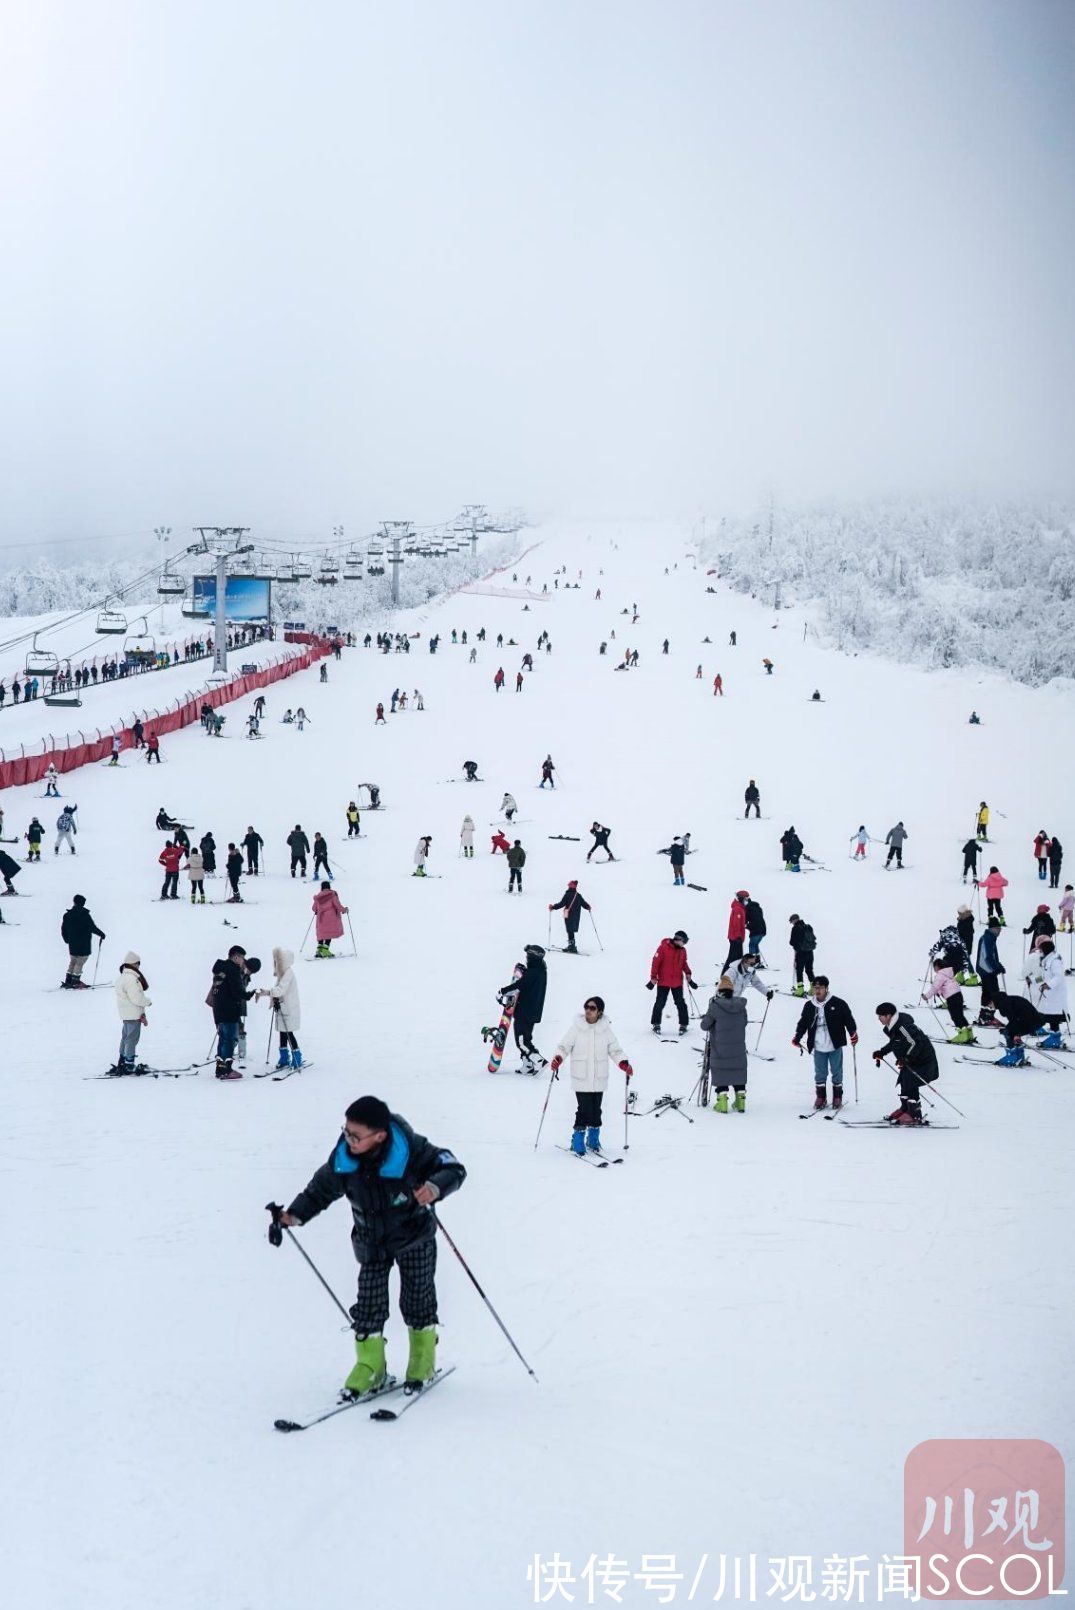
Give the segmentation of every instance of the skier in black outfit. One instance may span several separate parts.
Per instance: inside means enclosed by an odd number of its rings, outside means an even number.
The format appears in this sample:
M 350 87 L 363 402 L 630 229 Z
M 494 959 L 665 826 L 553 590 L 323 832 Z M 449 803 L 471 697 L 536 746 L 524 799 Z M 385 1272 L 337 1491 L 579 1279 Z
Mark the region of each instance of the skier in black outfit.
M 243 871 L 243 859 L 241 850 L 233 843 L 229 842 L 225 866 L 226 873 L 231 890 L 226 903 L 242 903 L 242 898 L 239 892 L 239 880 Z
M 599 848 L 604 848 L 609 861 L 613 861 L 617 858 L 611 852 L 608 841 L 610 836 L 611 829 L 602 825 L 595 821 L 592 825 L 590 830 L 595 841 L 586 855 L 586 861 L 589 862 L 594 852 Z
M 247 1002 L 255 992 L 247 989 L 249 970 L 245 949 L 240 946 L 231 946 L 226 958 L 216 960 L 213 965 L 213 980 L 207 1001 L 213 1012 L 218 1038 L 215 1077 L 224 1080 L 242 1079 L 242 1073 L 232 1067 Z
M 748 819 L 753 808 L 756 817 L 760 819 L 760 792 L 754 780 L 750 778 L 744 796 L 746 808 L 744 815 Z
M 321 877 L 332 880 L 332 874 L 328 859 L 327 843 L 320 832 L 315 831 L 313 846 L 313 877 L 317 879 Z
M 792 994 L 800 997 L 806 994 L 803 982 L 804 975 L 812 986 L 816 981 L 813 966 L 817 939 L 811 924 L 804 921 L 798 913 L 793 913 L 789 918 L 791 925 L 789 933 L 789 943 L 793 951 L 795 982 Z
M 465 761 L 463 767 L 466 781 L 470 782 L 478 779 L 478 763 L 471 761 Z
M 767 928 L 762 907 L 758 901 L 748 897 L 745 903 L 745 917 L 747 932 L 746 953 L 760 956 L 760 945 L 767 932 Z
M 512 1021 L 516 1046 L 522 1059 L 524 1073 L 537 1074 L 547 1061 L 533 1044 L 533 1032 L 537 1023 L 541 1021 L 547 986 L 547 973 L 544 948 L 536 943 L 525 946 L 523 963 L 516 970 L 516 977 L 510 985 L 504 986 L 500 993 L 505 995 L 512 990 L 517 991 Z
M 213 834 L 208 830 L 201 839 L 199 847 L 202 854 L 204 871 L 207 876 L 213 876 L 216 872 L 216 846 Z
M 668 854 L 674 877 L 674 886 L 682 886 L 685 882 L 684 869 L 685 865 L 686 847 L 681 837 L 677 835 L 673 839 L 671 845 L 664 849 L 660 853 Z
M 577 880 L 570 880 L 561 901 L 548 906 L 550 912 L 559 909 L 563 909 L 567 943 L 565 948 L 567 953 L 577 954 L 576 938 L 583 910 L 591 911 L 590 905 L 579 892 Z
M 436 1223 L 432 1205 L 460 1188 L 467 1171 L 451 1151 L 435 1145 L 415 1131 L 376 1096 L 362 1096 L 346 1109 L 342 1136 L 334 1143 L 330 1156 L 284 1212 L 275 1209 L 271 1239 L 280 1240 L 276 1225 L 302 1226 L 342 1196 L 348 1197 L 353 1215 L 352 1247 L 359 1264 L 357 1299 L 350 1311 L 356 1338 L 356 1363 L 340 1393 L 344 1402 L 376 1390 L 386 1379 L 386 1346 L 383 1332 L 389 1315 L 389 1276 L 394 1263 L 400 1266 L 400 1309 L 409 1333 L 409 1357 L 404 1391 L 417 1392 L 434 1376 L 438 1315 L 436 1288 Z
M 784 856 L 785 870 L 795 871 L 799 869 L 799 862 L 804 847 L 792 824 L 781 837 L 780 844 Z
M 72 905 L 64 915 L 61 924 L 61 935 L 69 949 L 69 960 L 66 977 L 61 987 L 68 989 L 86 989 L 91 987 L 81 981 L 81 974 L 85 963 L 92 951 L 92 939 L 95 935 L 102 941 L 106 936 L 95 924 L 85 902 L 85 896 L 77 894 L 73 897 Z
M 923 1121 L 919 1092 L 921 1085 L 935 1082 L 939 1073 L 936 1055 L 930 1040 L 907 1013 L 899 1012 L 892 1002 L 881 1002 L 875 1010 L 887 1038 L 885 1045 L 871 1054 L 878 1067 L 883 1058 L 891 1054 L 897 1062 L 900 1107 L 887 1116 L 887 1121 L 904 1125 L 921 1125 Z
M 977 863 L 979 856 L 983 853 L 980 841 L 976 838 L 971 838 L 966 841 L 962 849 L 963 859 L 963 867 L 961 881 L 965 882 L 969 873 L 973 882 L 977 887 Z
M 241 842 L 246 853 L 247 863 L 247 876 L 259 876 L 259 863 L 260 853 L 264 845 L 264 841 L 261 835 L 256 832 L 252 826 L 248 826 L 246 833 Z
M 301 875 L 304 879 L 307 874 L 307 859 L 310 849 L 309 840 L 298 823 L 288 836 L 286 841 L 289 847 L 291 858 L 290 871 L 293 879 L 296 875 L 296 868 L 301 866 Z
M 1063 856 L 1063 847 L 1055 833 L 1050 840 L 1047 854 L 1049 866 L 1049 888 L 1059 888 L 1059 881 Z

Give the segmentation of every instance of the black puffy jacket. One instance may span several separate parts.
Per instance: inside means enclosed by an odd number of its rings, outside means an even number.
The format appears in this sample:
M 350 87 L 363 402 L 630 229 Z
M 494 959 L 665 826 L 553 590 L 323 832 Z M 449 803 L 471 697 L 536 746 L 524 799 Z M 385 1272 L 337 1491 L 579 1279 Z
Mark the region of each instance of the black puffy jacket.
M 541 1020 L 547 987 L 547 966 L 542 958 L 530 957 L 523 966 L 514 983 L 504 989 L 516 989 L 518 993 L 515 1005 L 514 1018 L 527 1022 L 537 1023 Z
M 805 1002 L 796 1027 L 794 1039 L 800 1042 L 805 1032 L 808 1051 L 813 1051 L 815 1042 L 819 1012 L 824 1014 L 826 1025 L 834 1047 L 840 1050 L 846 1046 L 849 1035 L 857 1033 L 856 1023 L 846 1002 L 838 997 L 829 994 L 823 1002 L 808 998 Z
M 352 1244 L 358 1262 L 394 1257 L 407 1248 L 436 1234 L 433 1212 L 414 1201 L 414 1189 L 425 1183 L 435 1183 L 442 1199 L 458 1189 L 466 1178 L 466 1170 L 450 1151 L 435 1146 L 425 1137 L 415 1133 L 399 1115 L 392 1114 L 388 1139 L 380 1148 L 361 1157 L 352 1156 L 342 1135 L 325 1163 L 289 1206 L 288 1211 L 305 1224 L 343 1195 L 349 1199 L 353 1216 Z
M 754 937 L 765 937 L 767 930 L 763 911 L 759 902 L 749 898 L 745 906 L 745 917 L 748 934 Z
M 887 1031 L 886 1044 L 879 1049 L 882 1054 L 894 1056 L 896 1060 L 919 1073 L 925 1081 L 930 1082 L 938 1077 L 938 1066 L 935 1051 L 929 1039 L 908 1014 L 901 1012 L 895 1018 Z
M 245 1014 L 245 1005 L 254 992 L 246 989 L 247 974 L 234 960 L 227 958 L 215 961 L 213 967 L 212 1009 L 215 1023 L 219 1025 L 239 1022 Z
M 83 906 L 72 906 L 64 915 L 61 924 L 61 936 L 68 946 L 70 954 L 77 956 L 87 956 L 91 954 L 93 935 L 102 939 L 106 936 L 95 924 L 88 909 Z

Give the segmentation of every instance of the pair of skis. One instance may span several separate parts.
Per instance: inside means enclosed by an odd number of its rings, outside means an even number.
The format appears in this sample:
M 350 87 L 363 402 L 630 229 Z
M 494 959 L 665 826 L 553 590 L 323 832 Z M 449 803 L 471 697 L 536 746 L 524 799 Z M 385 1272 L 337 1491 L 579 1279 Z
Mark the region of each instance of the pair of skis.
M 382 1386 L 346 1402 L 340 1403 L 324 1413 L 304 1422 L 279 1418 L 274 1421 L 274 1428 L 280 1432 L 289 1433 L 308 1429 L 346 1411 L 388 1396 L 404 1391 L 405 1384 L 389 1376 Z M 432 1378 L 424 1384 L 419 1392 L 409 1394 L 406 1402 L 398 1412 L 384 1408 L 375 1410 L 368 1416 L 372 1420 L 383 1422 L 394 1422 L 421 1400 L 441 1381 L 454 1372 L 456 1366 L 450 1365 L 445 1368 L 436 1370 Z

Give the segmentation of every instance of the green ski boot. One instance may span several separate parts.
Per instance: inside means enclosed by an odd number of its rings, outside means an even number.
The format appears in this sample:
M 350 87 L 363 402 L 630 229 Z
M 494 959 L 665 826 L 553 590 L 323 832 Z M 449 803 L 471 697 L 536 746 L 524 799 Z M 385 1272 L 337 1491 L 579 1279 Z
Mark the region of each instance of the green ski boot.
M 341 1398 L 357 1398 L 382 1385 L 387 1378 L 386 1361 L 386 1343 L 383 1335 L 355 1336 L 356 1363 L 346 1380 L 340 1394 Z
M 948 1039 L 948 1044 L 959 1046 L 968 1045 L 974 1043 L 974 1038 L 973 1029 L 969 1026 L 957 1030 L 956 1034 Z
M 717 1112 L 727 1114 L 729 1110 L 728 1095 L 726 1091 L 722 1091 L 718 1093 L 713 1110 Z
M 800 983 L 794 986 L 791 992 L 791 994 L 797 998 L 804 998 L 806 994 L 806 990 L 804 985 Z
M 409 1354 L 404 1389 L 405 1394 L 412 1394 L 419 1391 L 434 1376 L 437 1339 L 436 1326 L 420 1328 L 409 1328 Z
M 745 1113 L 746 1107 L 746 1096 L 744 1091 L 737 1091 L 735 1094 L 735 1109 L 737 1113 Z

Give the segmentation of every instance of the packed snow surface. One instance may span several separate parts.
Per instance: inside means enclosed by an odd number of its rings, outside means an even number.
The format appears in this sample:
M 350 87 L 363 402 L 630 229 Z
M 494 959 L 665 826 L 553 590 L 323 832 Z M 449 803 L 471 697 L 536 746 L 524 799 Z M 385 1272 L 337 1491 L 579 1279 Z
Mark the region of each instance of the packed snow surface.
M 628 1161 L 600 1172 L 565 1155 L 574 1107 L 566 1077 L 554 1084 L 540 1149 L 533 1146 L 548 1080 L 488 1074 L 480 1032 L 527 941 L 549 941 L 549 906 L 574 876 L 593 906 L 576 958 L 550 952 L 548 998 L 536 1041 L 548 1056 L 590 992 L 600 993 L 635 1068 L 639 1106 L 693 1089 L 699 1032 L 665 1045 L 650 1034 L 649 961 L 661 937 L 685 928 L 702 1008 L 724 957 L 729 900 L 746 887 L 766 908 L 771 983 L 790 989 L 787 916 L 798 910 L 818 933 L 817 964 L 853 1009 L 861 1032 L 856 1117 L 880 1116 L 895 1105 L 890 1075 L 873 1067 L 877 1001 L 917 999 L 929 946 L 963 897 L 960 850 L 982 798 L 993 807 L 991 862 L 1011 879 L 1001 957 L 1018 978 L 1023 926 L 1048 891 L 1036 880 L 1030 841 L 1041 826 L 1072 845 L 1071 697 L 968 671 L 929 673 L 804 644 L 803 618 L 712 586 L 673 527 L 546 528 L 520 566 L 547 600 L 459 595 L 424 609 L 409 657 L 359 648 L 270 690 L 262 743 L 245 740 L 242 702 L 218 741 L 193 728 L 165 740 L 159 769 L 133 756 L 62 780 L 80 823 L 77 859 L 51 850 L 57 806 L 31 787 L 0 796 L 8 838 L 42 813 L 46 851 L 3 904 L 6 1058 L 5 1142 L 4 1601 L 20 1610 L 288 1610 L 305 1605 L 507 1607 L 534 1602 L 527 1564 L 559 1552 L 578 1575 L 591 1555 L 676 1555 L 682 1601 L 700 1557 L 901 1553 L 903 1460 L 927 1437 L 1070 1437 L 1072 1071 L 971 1066 L 942 1048 L 938 1117 L 956 1130 L 883 1132 L 797 1117 L 812 1105 L 812 1068 L 790 1045 L 799 1005 L 774 996 L 741 1117 L 697 1108 L 631 1119 Z M 464 1161 L 469 1176 L 442 1218 L 537 1374 L 529 1380 L 445 1243 L 439 1244 L 440 1358 L 458 1370 L 398 1425 L 371 1424 L 362 1408 L 287 1438 L 272 1423 L 327 1409 L 354 1357 L 350 1334 L 292 1246 L 269 1247 L 264 1203 L 289 1200 L 333 1149 L 346 1103 L 371 1091 Z M 92 1081 L 115 1060 L 119 1030 L 111 989 L 64 994 L 60 917 L 78 891 L 107 935 L 97 981 L 111 980 L 129 947 L 140 953 L 153 1002 L 139 1055 L 161 1069 L 204 1059 L 213 1033 L 204 1001 L 213 960 L 236 941 L 270 965 L 272 946 L 307 947 L 312 885 L 289 878 L 284 839 L 295 823 L 325 833 L 359 955 L 297 966 L 309 1071 L 280 1084 L 258 1079 L 270 1025 L 264 1002 L 251 1010 L 247 1077 Z M 160 804 L 225 848 L 253 823 L 266 839 L 265 877 L 244 880 L 245 905 L 205 904 L 159 903 Z M 342 1202 L 297 1234 L 345 1302 L 354 1300 L 349 1210 Z M 519 799 L 525 895 L 508 897 L 505 860 L 488 852 L 503 791 Z M 902 873 L 849 860 L 848 839 L 861 822 L 879 839 L 901 817 L 910 834 Z M 785 874 L 777 839 L 793 823 L 825 872 Z M 345 843 L 344 807 L 371 779 L 386 806 Z M 661 846 L 690 830 L 689 888 L 676 889 Z M 611 825 L 615 864 L 584 863 L 592 820 Z M 398 686 L 425 699 L 374 729 L 374 707 Z M 623 1145 L 620 1074 L 606 1097 L 606 1140 Z M 515 670 L 544 627 L 553 641 L 515 694 Z M 411 877 L 414 843 L 427 832 L 435 881 Z M 468 810 L 478 826 L 474 860 L 459 858 L 459 829 Z M 475 665 L 449 632 L 487 628 Z M 741 819 L 749 777 L 762 788 L 762 821 Z M 389 1364 L 404 1367 L 405 1331 L 393 1312 Z M 313 718 L 303 734 L 278 719 L 301 702 Z M 556 763 L 557 791 L 537 789 L 546 752 Z M 626 646 L 641 651 L 637 670 L 614 670 Z M 636 1579 L 621 1602 L 658 1602 Z M 750 995 L 753 1046 L 764 1003 Z M 484 782 L 459 781 L 472 757 Z

